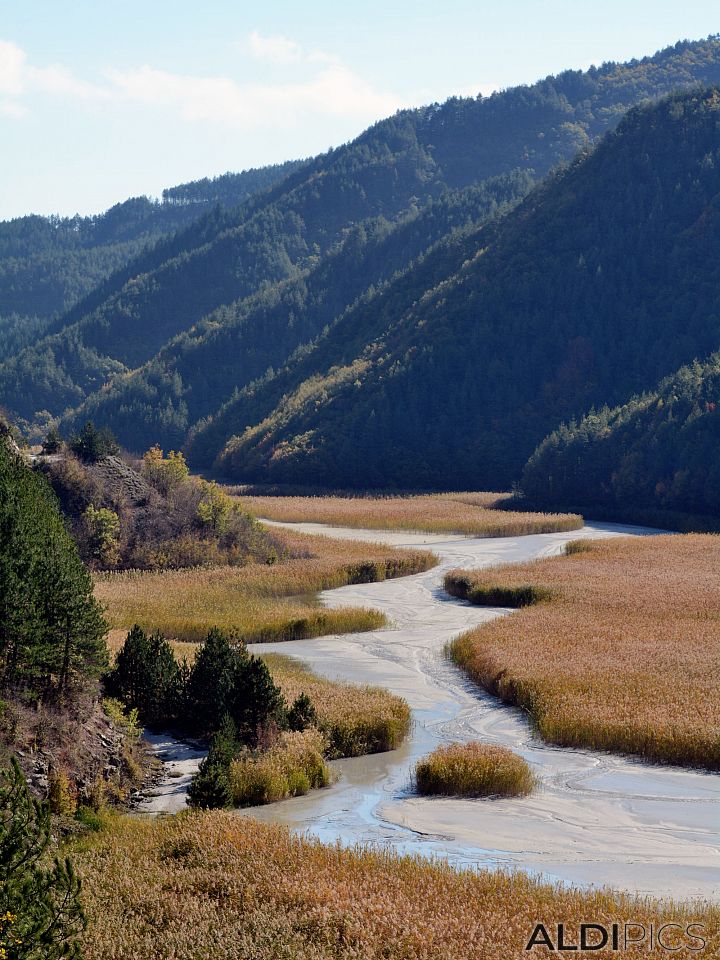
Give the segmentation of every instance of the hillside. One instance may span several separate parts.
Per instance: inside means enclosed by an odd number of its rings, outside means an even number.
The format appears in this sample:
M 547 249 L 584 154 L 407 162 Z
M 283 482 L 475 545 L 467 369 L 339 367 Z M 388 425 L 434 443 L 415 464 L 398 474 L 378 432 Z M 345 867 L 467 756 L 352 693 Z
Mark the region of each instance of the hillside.
M 720 356 L 716 353 L 704 363 L 694 362 L 666 379 L 655 389 L 614 408 L 605 407 L 554 431 L 533 454 L 523 473 L 523 488 L 527 496 L 536 501 L 590 504 L 615 512 L 678 512 L 718 517 L 720 508 Z
M 0 359 L 6 358 L 29 344 L 48 326 L 50 319 L 66 312 L 98 285 L 163 236 L 173 233 L 196 220 L 217 205 L 226 208 L 236 207 L 254 193 L 267 189 L 289 174 L 300 163 L 291 161 L 283 164 L 183 184 L 164 190 L 161 200 L 154 201 L 144 197 L 133 198 L 117 204 L 100 215 L 67 217 L 31 215 L 0 223 Z
M 120 387 L 117 405 L 100 400 L 96 415 L 101 422 L 114 417 L 122 441 L 132 449 L 144 445 L 150 432 L 167 423 L 177 438 L 259 376 L 285 362 L 296 347 L 315 337 L 357 299 L 374 295 L 376 286 L 386 282 L 382 257 L 371 255 L 361 268 L 348 295 L 342 290 L 344 279 L 330 259 L 353 231 L 380 217 L 394 225 L 446 195 L 507 175 L 541 177 L 614 126 L 628 107 L 681 86 L 720 81 L 720 42 L 709 41 L 682 43 L 644 60 L 564 73 L 528 87 L 513 88 L 486 98 L 454 99 L 417 110 L 404 111 L 372 127 L 353 142 L 312 160 L 270 191 L 247 202 L 241 210 L 208 216 L 138 257 L 50 328 L 46 337 L 0 366 L 0 401 L 18 418 L 41 422 L 79 404 L 113 378 L 119 385 L 130 371 L 151 361 L 151 369 L 140 374 L 134 396 Z M 278 285 L 297 282 L 327 267 L 322 321 L 291 331 L 296 315 L 279 306 L 275 322 L 265 329 L 245 302 L 249 297 L 278 297 Z M 234 344 L 236 358 L 257 354 L 256 363 L 229 365 L 215 378 L 213 347 L 194 356 L 189 369 L 181 369 L 188 342 L 216 338 L 216 331 L 230 322 L 245 326 L 249 334 Z M 490 205 L 486 194 L 464 221 L 478 224 L 508 199 L 507 190 Z M 417 246 L 394 261 L 393 270 L 403 270 L 418 255 Z M 210 383 L 215 391 L 210 402 L 195 402 Z M 423 251 L 441 239 L 432 229 L 424 239 Z M 128 416 L 128 409 L 139 401 L 143 416 Z M 169 342 L 199 323 L 190 338 Z M 227 361 L 227 344 L 220 338 L 217 348 Z
M 250 479 L 358 485 L 377 483 L 475 488 L 515 481 L 536 444 L 556 425 L 602 402 L 616 403 L 635 392 L 648 389 L 679 366 L 718 348 L 719 326 L 717 243 L 720 229 L 719 92 L 715 89 L 670 97 L 656 105 L 635 109 L 595 150 L 543 184 L 502 221 L 469 234 L 455 244 L 456 268 L 437 282 L 435 254 L 400 283 L 402 300 L 394 300 L 397 283 L 372 310 L 376 329 L 367 346 L 351 356 L 347 350 L 326 354 L 316 373 L 290 385 L 269 412 L 254 400 L 256 420 L 240 407 L 237 424 L 255 424 L 230 442 L 219 464 L 229 475 Z M 327 339 L 342 347 L 347 340 L 339 324 Z

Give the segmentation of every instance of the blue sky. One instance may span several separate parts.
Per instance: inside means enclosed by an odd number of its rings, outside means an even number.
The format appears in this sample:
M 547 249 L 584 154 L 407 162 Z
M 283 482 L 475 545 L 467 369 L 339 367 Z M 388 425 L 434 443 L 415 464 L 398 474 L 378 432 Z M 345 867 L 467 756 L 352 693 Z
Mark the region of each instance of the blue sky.
M 526 83 L 562 69 L 640 57 L 683 38 L 696 39 L 720 31 L 718 4 L 699 0 L 684 4 L 662 0 L 605 0 L 604 4 L 550 0 L 508 0 L 496 4 L 481 0 L 326 2 L 183 0 L 0 0 L 0 128 L 2 132 L 0 218 L 30 213 L 93 213 L 131 195 L 157 195 L 165 185 L 314 154 L 352 138 L 369 124 L 399 108 Z

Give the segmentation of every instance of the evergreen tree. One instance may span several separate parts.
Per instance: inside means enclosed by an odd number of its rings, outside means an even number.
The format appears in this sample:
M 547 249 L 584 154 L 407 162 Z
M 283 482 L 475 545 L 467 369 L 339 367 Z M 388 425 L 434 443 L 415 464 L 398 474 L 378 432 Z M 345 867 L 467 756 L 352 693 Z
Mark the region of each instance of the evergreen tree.
M 234 691 L 238 676 L 242 671 L 249 658 L 244 646 L 233 644 L 220 630 L 213 628 L 209 632 L 206 640 L 197 654 L 188 679 L 187 692 L 188 714 L 199 731 L 211 732 L 219 728 L 225 715 L 231 711 L 234 700 Z
M 55 497 L 44 479 L 31 471 L 20 455 L 11 449 L 6 440 L 0 439 L 0 687 L 23 687 L 41 695 L 64 694 L 77 682 L 100 675 L 107 658 L 104 636 L 107 626 L 99 606 L 94 598 L 92 581 L 63 522 Z
M 238 671 L 233 691 L 233 698 L 231 714 L 236 724 L 239 735 L 243 742 L 251 746 L 255 746 L 265 730 L 274 725 L 281 729 L 287 726 L 287 714 L 286 705 L 281 691 L 274 682 L 267 664 L 260 658 L 250 655 Z
M 31 796 L 17 761 L 13 759 L 10 769 L 0 772 L 0 956 L 13 960 L 53 960 L 80 956 L 78 938 L 86 923 L 80 897 L 81 885 L 70 860 L 55 859 L 49 868 L 40 864 L 50 842 L 50 815 L 48 807 Z
M 136 624 L 128 634 L 124 643 L 116 658 L 116 664 L 105 680 L 109 692 L 121 699 L 127 706 L 137 709 L 141 721 L 151 726 L 160 726 L 173 721 L 178 701 L 181 672 L 170 644 L 159 631 L 149 636 Z
M 289 729 L 295 731 L 303 731 L 312 726 L 316 726 L 318 721 L 317 713 L 309 697 L 302 691 L 290 708 L 287 715 L 287 720 Z

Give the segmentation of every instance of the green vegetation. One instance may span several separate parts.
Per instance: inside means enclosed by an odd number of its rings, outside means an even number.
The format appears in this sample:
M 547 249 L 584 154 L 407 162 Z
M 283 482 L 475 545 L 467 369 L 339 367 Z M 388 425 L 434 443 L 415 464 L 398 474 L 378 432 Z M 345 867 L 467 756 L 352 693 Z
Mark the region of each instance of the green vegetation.
M 406 110 L 375 125 L 354 141 L 289 171 L 289 176 L 237 208 L 216 210 L 143 252 L 23 349 L 19 345 L 0 370 L 0 399 L 17 416 L 40 424 L 72 407 L 84 407 L 65 421 L 69 431 L 90 417 L 115 429 L 123 444 L 138 451 L 157 441 L 166 446 L 187 445 L 197 462 L 208 466 L 230 437 L 270 415 L 285 391 L 275 375 L 294 357 L 293 364 L 337 323 L 343 325 L 346 356 L 331 350 L 305 369 L 305 379 L 349 366 L 386 331 L 391 302 L 399 314 L 470 262 L 485 242 L 473 237 L 475 230 L 526 194 L 531 182 L 592 144 L 635 104 L 675 90 L 720 81 L 717 40 L 682 43 L 642 60 L 565 73 L 485 98 L 457 98 L 417 110 Z M 415 446 L 402 444 L 394 454 L 396 484 L 433 485 L 433 465 L 418 461 Z M 458 381 L 506 382 L 505 361 L 498 360 L 487 377 L 474 368 Z M 399 435 L 383 403 L 375 416 L 390 437 Z M 474 352 L 458 346 L 473 364 L 494 355 L 494 343 Z M 400 425 L 412 402 L 388 396 Z M 314 449 L 307 430 L 297 431 L 287 441 Z M 396 356 L 391 342 L 388 368 L 402 372 L 404 351 Z M 248 389 L 254 413 L 235 403 L 235 393 Z M 436 365 L 436 378 L 455 374 L 448 357 Z M 502 460 L 501 452 L 483 450 L 479 461 Z M 276 399 L 256 397 L 260 379 Z M 11 307 L 26 316 L 36 312 L 28 302 Z M 407 427 L 410 440 L 417 429 L 411 413 Z M 348 311 L 364 323 L 345 323 Z M 442 335 L 430 346 L 442 354 Z M 472 383 L 466 398 L 473 407 Z M 424 349 L 417 359 L 431 361 Z M 510 387 L 524 381 L 510 377 Z M 438 430 L 430 436 L 434 450 Z M 446 414 L 452 427 L 452 405 Z
M 221 565 L 242 565 L 253 560 L 272 563 L 278 558 L 278 547 L 271 536 L 243 508 L 217 485 L 190 476 L 183 454 L 171 450 L 166 457 L 158 446 L 150 448 L 140 462 L 117 455 L 117 444 L 107 428 L 97 429 L 89 422 L 68 447 L 51 436 L 52 455 L 38 460 L 37 469 L 48 478 L 59 499 L 84 561 L 95 569 L 159 569 Z
M 167 236 L 199 219 L 215 206 L 235 207 L 254 193 L 267 189 L 292 172 L 300 164 L 288 163 L 184 184 L 164 190 L 161 202 L 139 197 L 117 204 L 103 214 L 91 217 L 26 216 L 0 223 L 0 359 L 31 342 L 48 327 L 49 320 L 69 309 L 94 289 L 101 286 L 113 272 L 120 269 L 163 236 Z
M 56 500 L 44 479 L 32 472 L 4 435 L 0 434 L 0 608 L 0 689 L 24 699 L 54 700 L 71 695 L 89 679 L 98 677 L 106 663 L 105 635 L 106 625 L 100 606 L 94 598 L 92 581 L 63 522 Z
M 595 410 L 582 419 L 562 426 L 542 442 L 524 469 L 523 490 L 531 502 L 587 504 L 616 515 L 682 529 L 689 525 L 703 530 L 703 523 L 715 530 L 720 512 L 720 355 L 714 354 L 707 362 L 690 364 L 664 380 L 656 390 L 634 397 L 618 407 Z
M 507 748 L 472 741 L 467 743 L 455 743 L 438 748 L 416 764 L 415 773 L 416 786 L 419 793 L 426 795 L 467 796 L 471 797 L 522 796 L 529 794 L 535 786 L 535 779 L 527 763 L 520 757 Z
M 230 764 L 229 781 L 233 805 L 241 807 L 269 803 L 305 794 L 310 790 L 328 786 L 331 781 L 330 770 L 323 757 L 325 745 L 321 735 L 315 729 L 302 732 L 285 732 L 269 750 L 243 753 Z
M 55 859 L 49 863 L 46 856 L 51 840 L 50 808 L 30 795 L 25 779 L 17 763 L 14 759 L 9 769 L 0 770 L 0 957 L 10 960 L 55 960 L 80 956 L 79 938 L 87 923 L 80 897 L 81 886 L 70 859 Z
M 634 110 L 592 151 L 554 175 L 499 222 L 455 236 L 377 294 L 373 301 L 348 311 L 317 343 L 269 380 L 237 395 L 233 414 L 239 429 L 218 460 L 218 468 L 245 481 L 316 483 L 348 488 L 365 486 L 510 487 L 538 443 L 563 420 L 583 413 L 594 404 L 622 402 L 632 392 L 648 389 L 680 365 L 717 348 L 718 266 L 711 240 L 720 225 L 714 213 L 720 181 L 716 136 L 720 95 L 712 90 L 680 95 Z

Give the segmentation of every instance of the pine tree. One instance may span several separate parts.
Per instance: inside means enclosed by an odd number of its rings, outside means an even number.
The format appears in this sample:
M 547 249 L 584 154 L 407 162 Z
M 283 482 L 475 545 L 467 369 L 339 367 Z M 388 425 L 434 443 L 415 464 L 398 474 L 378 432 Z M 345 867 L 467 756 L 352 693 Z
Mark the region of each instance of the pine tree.
M 107 626 L 93 592 L 92 581 L 63 522 L 56 499 L 45 479 L 31 471 L 20 455 L 0 438 L 0 688 L 23 686 L 40 695 L 65 694 L 78 682 L 100 675 L 106 664 L 107 654 L 104 639 Z
M 128 634 L 122 648 L 118 653 L 115 665 L 106 678 L 107 691 L 122 700 L 128 707 L 137 709 L 141 721 L 151 726 L 161 726 L 171 722 L 176 718 L 175 712 L 181 693 L 179 689 L 182 675 L 171 646 L 163 635 L 157 632 L 149 636 L 136 624 Z
M 233 694 L 232 715 L 237 727 L 240 738 L 250 746 L 255 746 L 265 730 L 274 725 L 281 729 L 287 726 L 287 709 L 281 690 L 276 685 L 266 664 L 261 658 L 250 655 L 236 676 Z
M 199 731 L 211 732 L 219 728 L 224 717 L 232 708 L 237 677 L 249 658 L 244 646 L 233 644 L 220 630 L 213 628 L 209 632 L 206 640 L 198 652 L 188 680 L 188 713 Z
M 49 867 L 41 866 L 41 860 L 50 842 L 50 815 L 48 807 L 31 796 L 17 761 L 13 758 L 10 769 L 0 772 L 0 956 L 7 956 L 8 960 L 53 960 L 80 956 L 78 938 L 86 924 L 80 896 L 81 885 L 70 860 L 55 859 Z

